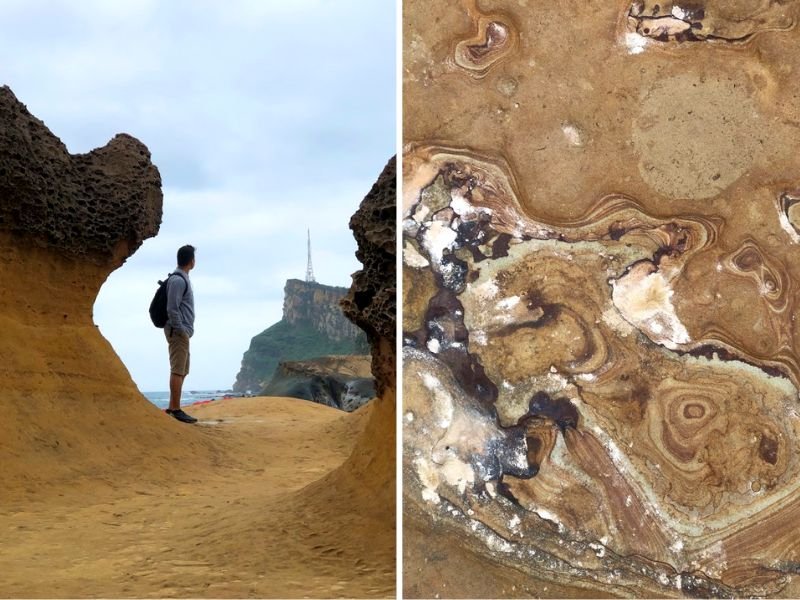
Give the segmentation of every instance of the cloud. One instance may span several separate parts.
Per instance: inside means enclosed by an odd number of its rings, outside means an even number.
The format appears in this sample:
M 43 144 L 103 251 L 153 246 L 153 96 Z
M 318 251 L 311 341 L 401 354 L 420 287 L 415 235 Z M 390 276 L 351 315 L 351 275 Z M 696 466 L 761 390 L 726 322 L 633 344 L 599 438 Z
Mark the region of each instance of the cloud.
M 288 277 L 304 278 L 306 229 L 311 228 L 316 278 L 323 283 L 347 286 L 358 265 L 348 220 L 395 149 L 395 3 L 366 0 L 305 0 L 301 1 L 235 0 L 109 1 L 105 0 L 0 0 L 0 79 L 76 153 L 104 145 L 115 133 L 128 132 L 147 144 L 164 182 L 164 214 L 160 235 L 146 242 L 104 285 L 95 304 L 95 319 L 143 391 L 166 389 L 166 353 L 161 332 L 150 325 L 146 310 L 158 279 L 174 268 L 176 248 L 188 242 L 198 246 L 198 265 L 192 276 L 196 289 L 198 320 L 193 349 L 194 371 L 186 385 L 198 389 L 231 386 L 250 338 L 280 319 L 283 286 Z

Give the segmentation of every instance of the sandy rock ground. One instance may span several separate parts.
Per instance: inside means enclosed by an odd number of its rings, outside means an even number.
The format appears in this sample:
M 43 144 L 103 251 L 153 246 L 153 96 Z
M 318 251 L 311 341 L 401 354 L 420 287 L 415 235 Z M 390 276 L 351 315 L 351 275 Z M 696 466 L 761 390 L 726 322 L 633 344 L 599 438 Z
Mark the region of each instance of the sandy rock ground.
M 372 487 L 348 466 L 350 455 L 360 432 L 367 425 L 374 403 L 352 414 L 304 401 L 280 398 L 231 399 L 189 409 L 200 421 L 195 427 L 213 459 L 186 463 L 177 477 L 174 468 L 160 469 L 158 460 L 149 459 L 146 477 L 138 469 L 122 469 L 26 492 L 25 474 L 6 482 L 5 501 L 0 506 L 0 597 L 385 597 L 394 595 L 394 546 L 393 507 L 376 500 Z M 124 423 L 116 423 L 120 436 L 125 436 Z M 35 472 L 39 467 L 33 459 L 27 468 Z

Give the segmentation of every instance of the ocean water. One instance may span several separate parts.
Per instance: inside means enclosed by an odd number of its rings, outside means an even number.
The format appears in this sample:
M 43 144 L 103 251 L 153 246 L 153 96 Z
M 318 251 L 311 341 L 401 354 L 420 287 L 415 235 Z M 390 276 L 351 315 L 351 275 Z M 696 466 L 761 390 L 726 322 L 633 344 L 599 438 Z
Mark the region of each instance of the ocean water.
M 181 406 L 186 407 L 197 401 L 222 399 L 226 395 L 239 395 L 233 394 L 231 390 L 193 390 L 191 391 L 183 391 L 181 397 Z M 145 397 L 151 402 L 160 408 L 165 409 L 169 406 L 169 391 L 157 391 L 155 392 L 142 392 Z

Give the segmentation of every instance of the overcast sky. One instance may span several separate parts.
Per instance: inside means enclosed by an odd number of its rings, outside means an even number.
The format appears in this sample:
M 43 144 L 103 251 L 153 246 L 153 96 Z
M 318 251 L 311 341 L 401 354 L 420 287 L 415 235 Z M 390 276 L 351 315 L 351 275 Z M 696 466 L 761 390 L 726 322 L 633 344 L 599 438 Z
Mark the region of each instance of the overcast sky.
M 0 80 L 76 154 L 104 145 L 118 132 L 130 133 L 147 145 L 162 176 L 164 199 L 163 223 L 158 237 L 150 239 L 105 283 L 95 305 L 95 321 L 125 364 L 141 391 L 167 390 L 169 368 L 164 334 L 150 323 L 147 309 L 158 280 L 174 269 L 176 249 L 187 242 L 197 247 L 197 267 L 192 273 L 197 315 L 192 343 L 192 368 L 185 389 L 225 389 L 232 385 L 251 338 L 280 319 L 285 280 L 306 276 L 306 227 L 311 229 L 314 271 L 320 284 L 350 286 L 350 274 L 359 268 L 348 221 L 395 149 L 395 2 L 385 0 L 0 0 Z

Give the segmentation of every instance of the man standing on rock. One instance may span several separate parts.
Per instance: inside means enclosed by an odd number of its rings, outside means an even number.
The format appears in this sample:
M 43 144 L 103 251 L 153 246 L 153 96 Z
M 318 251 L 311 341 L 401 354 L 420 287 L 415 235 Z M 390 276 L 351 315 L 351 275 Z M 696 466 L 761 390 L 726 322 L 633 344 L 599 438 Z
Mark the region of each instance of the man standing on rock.
M 194 423 L 198 420 L 184 412 L 180 406 L 181 395 L 184 380 L 189 371 L 190 361 L 189 344 L 194 331 L 194 304 L 192 287 L 189 278 L 189 272 L 195 267 L 195 247 L 186 244 L 177 251 L 177 268 L 169 277 L 166 284 L 167 296 L 167 313 L 168 319 L 164 329 L 169 348 L 170 370 L 170 398 L 169 407 L 166 412 L 178 420 L 187 423 Z

